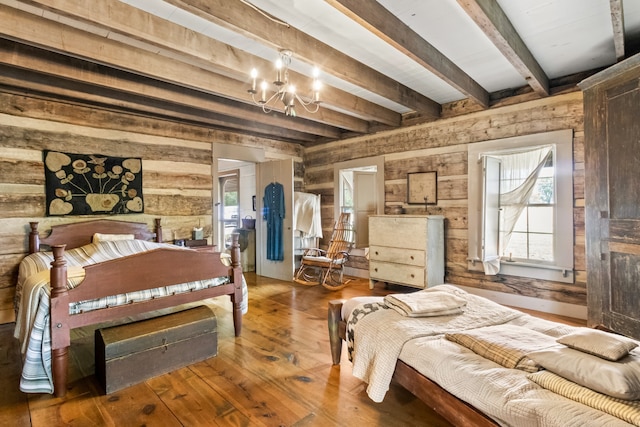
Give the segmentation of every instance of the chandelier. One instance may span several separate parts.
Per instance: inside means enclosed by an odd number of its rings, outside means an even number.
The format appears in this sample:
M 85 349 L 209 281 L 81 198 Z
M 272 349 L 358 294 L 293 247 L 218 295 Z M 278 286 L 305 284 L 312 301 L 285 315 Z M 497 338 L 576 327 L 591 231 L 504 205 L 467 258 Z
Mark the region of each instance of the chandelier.
M 292 51 L 288 50 L 280 50 L 278 59 L 275 64 L 276 72 L 276 77 L 271 88 L 264 78 L 257 88 L 258 72 L 255 68 L 251 70 L 252 86 L 248 91 L 251 95 L 253 102 L 262 107 L 263 112 L 270 113 L 280 101 L 284 106 L 284 111 L 287 116 L 296 117 L 296 106 L 301 105 L 308 113 L 316 113 L 319 109 L 321 83 L 318 78 L 319 74 L 319 70 L 314 67 L 313 74 L 313 81 L 310 95 L 304 96 L 297 93 L 296 86 L 289 81 L 289 66 L 291 62 Z

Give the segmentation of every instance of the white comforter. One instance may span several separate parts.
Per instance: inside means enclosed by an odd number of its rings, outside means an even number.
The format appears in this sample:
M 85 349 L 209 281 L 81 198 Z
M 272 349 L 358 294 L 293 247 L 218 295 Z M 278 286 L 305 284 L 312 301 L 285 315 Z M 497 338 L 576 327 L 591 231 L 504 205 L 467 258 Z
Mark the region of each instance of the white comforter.
M 19 339 L 24 359 L 20 388 L 23 392 L 42 393 L 53 393 L 53 384 L 51 370 L 51 343 L 49 310 L 50 304 L 49 269 L 53 257 L 51 252 L 41 252 L 26 257 L 20 265 L 15 304 L 16 310 L 16 324 L 14 336 Z M 67 251 L 64 255 L 68 269 L 68 287 L 72 288 L 80 284 L 84 277 L 84 266 L 122 257 L 163 247 L 179 250 L 186 250 L 173 245 L 155 243 L 139 240 L 107 241 L 88 245 Z M 120 295 L 72 304 L 69 309 L 71 314 L 122 304 L 132 301 L 139 301 L 218 285 L 229 281 L 225 277 L 176 285 Z M 247 292 L 246 283 L 243 276 L 243 300 L 242 305 L 243 313 L 247 312 Z
M 631 425 L 622 420 L 544 389 L 527 379 L 527 372 L 515 369 L 507 369 L 467 349 L 444 338 L 444 333 L 468 330 L 485 326 L 507 324 L 522 326 L 553 337 L 559 337 L 575 330 L 570 326 L 543 320 L 497 304 L 450 285 L 441 285 L 432 289 L 445 290 L 468 300 L 464 314 L 458 315 L 416 319 L 402 316 L 394 310 L 383 308 L 384 302 L 368 302 L 355 307 L 348 318 L 347 332 L 354 375 L 368 383 L 367 392 L 371 399 L 378 402 L 382 400 L 388 388 L 398 358 L 406 363 L 460 399 L 467 402 L 489 416 L 501 425 L 517 427 L 538 426 L 544 427 L 591 426 L 627 426 Z

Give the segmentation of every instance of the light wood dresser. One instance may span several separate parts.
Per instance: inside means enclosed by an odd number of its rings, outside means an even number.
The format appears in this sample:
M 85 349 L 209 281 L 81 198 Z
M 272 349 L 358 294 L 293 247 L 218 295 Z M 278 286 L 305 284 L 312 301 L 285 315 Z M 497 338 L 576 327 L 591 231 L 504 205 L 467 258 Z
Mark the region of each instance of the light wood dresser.
M 373 289 L 375 283 L 379 281 L 419 288 L 424 288 L 444 283 L 444 217 L 432 215 L 374 215 L 369 217 L 369 262 L 370 288 Z

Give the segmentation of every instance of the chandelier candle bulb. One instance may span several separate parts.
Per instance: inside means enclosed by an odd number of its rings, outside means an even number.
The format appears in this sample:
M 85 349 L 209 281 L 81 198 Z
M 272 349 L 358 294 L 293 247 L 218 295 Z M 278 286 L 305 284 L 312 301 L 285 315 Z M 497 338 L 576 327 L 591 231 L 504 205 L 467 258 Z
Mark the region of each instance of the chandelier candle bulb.
M 313 83 L 314 99 L 313 98 L 314 103 L 319 103 L 320 101 L 319 97 L 320 95 L 320 90 L 322 85 L 320 81 L 316 79 L 315 79 Z
M 261 97 L 260 102 L 264 104 L 265 102 L 266 104 L 266 93 L 268 86 L 267 82 L 264 79 L 261 84 Z
M 256 93 L 256 82 L 258 74 L 257 69 L 253 68 L 251 71 L 252 85 L 252 89 L 248 92 L 254 94 Z
M 276 81 L 274 81 L 274 85 L 280 86 L 283 84 L 282 77 L 282 66 L 283 64 L 281 59 L 276 60 Z

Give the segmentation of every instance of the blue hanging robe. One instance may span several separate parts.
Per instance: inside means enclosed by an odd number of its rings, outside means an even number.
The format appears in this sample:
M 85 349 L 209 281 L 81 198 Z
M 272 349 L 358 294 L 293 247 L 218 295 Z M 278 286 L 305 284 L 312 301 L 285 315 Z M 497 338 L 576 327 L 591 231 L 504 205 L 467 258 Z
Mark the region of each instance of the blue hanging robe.
M 263 219 L 267 221 L 267 260 L 283 261 L 284 257 L 283 236 L 283 219 L 285 216 L 285 207 L 284 188 L 282 184 L 275 182 L 267 185 L 265 189 L 263 200 L 264 204 Z

